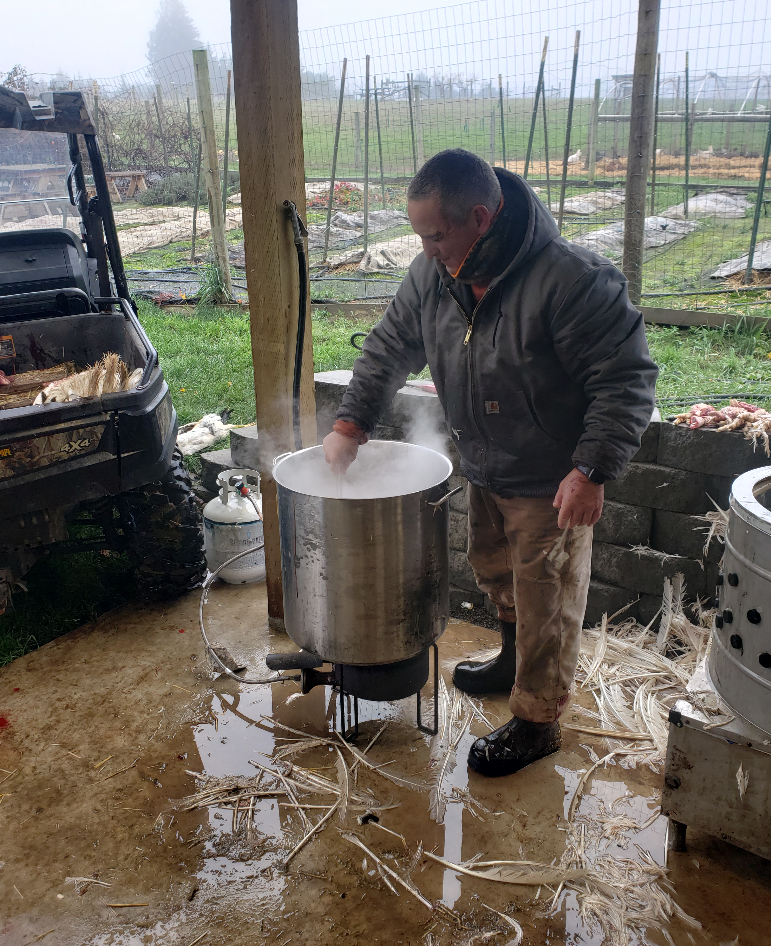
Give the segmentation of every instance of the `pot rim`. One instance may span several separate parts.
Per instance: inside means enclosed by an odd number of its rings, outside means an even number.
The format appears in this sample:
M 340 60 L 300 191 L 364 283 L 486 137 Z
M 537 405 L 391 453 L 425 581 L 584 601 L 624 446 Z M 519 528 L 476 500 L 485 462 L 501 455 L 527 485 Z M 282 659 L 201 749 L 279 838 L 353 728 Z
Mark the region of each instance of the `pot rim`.
M 451 460 L 439 452 L 428 447 L 403 441 L 383 441 L 373 440 L 368 443 L 380 449 L 378 445 L 383 444 L 404 446 L 414 448 L 431 453 L 447 464 L 447 474 L 430 486 L 391 495 L 362 498 L 330 497 L 300 491 L 282 482 L 278 475 L 282 466 L 296 457 L 315 451 L 323 451 L 323 445 L 317 445 L 293 452 L 282 454 L 274 459 L 273 477 L 278 487 L 294 494 L 334 502 L 343 502 L 347 503 L 358 502 L 366 503 L 375 501 L 400 499 L 412 495 L 419 495 L 440 486 L 447 481 L 453 473 L 453 465 Z

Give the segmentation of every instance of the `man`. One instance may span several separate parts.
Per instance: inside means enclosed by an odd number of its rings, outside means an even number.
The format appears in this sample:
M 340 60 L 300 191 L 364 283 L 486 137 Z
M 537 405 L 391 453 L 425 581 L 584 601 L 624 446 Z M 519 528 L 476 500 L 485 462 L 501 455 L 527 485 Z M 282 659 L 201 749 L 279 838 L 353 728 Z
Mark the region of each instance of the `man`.
M 637 449 L 652 412 L 657 369 L 649 356 L 642 317 L 628 300 L 625 278 L 609 261 L 562 238 L 549 211 L 523 179 L 462 150 L 448 150 L 428 160 L 408 188 L 408 215 L 423 245 L 384 316 L 365 341 L 332 432 L 323 440 L 326 459 L 337 472 L 345 472 L 407 375 L 429 366 L 468 481 L 469 560 L 479 587 L 497 607 L 502 638 L 502 652 L 486 663 L 462 662 L 454 669 L 454 685 L 474 694 L 510 691 L 511 722 L 472 744 L 468 764 L 484 775 L 509 774 L 560 748 L 559 718 L 567 703 L 577 661 L 590 575 L 592 530 L 602 511 L 604 480 L 618 477 Z

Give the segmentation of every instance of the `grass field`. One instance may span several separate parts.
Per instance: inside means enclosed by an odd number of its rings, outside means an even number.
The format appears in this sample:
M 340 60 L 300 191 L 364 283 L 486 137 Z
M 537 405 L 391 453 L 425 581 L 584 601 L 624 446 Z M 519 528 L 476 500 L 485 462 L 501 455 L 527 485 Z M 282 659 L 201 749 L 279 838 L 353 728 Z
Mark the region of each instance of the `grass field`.
M 185 309 L 178 307 L 163 310 L 148 302 L 141 302 L 140 318 L 157 349 L 182 424 L 196 420 L 206 413 L 231 409 L 231 423 L 246 423 L 254 419 L 255 412 L 249 325 L 246 311 L 231 308 Z M 17 593 L 12 610 L 0 617 L 0 661 L 2 665 L 130 599 L 134 592 L 130 566 L 123 556 L 86 553 L 71 556 L 53 555 L 36 565 L 27 576 L 28 593 Z M 710 394 L 745 394 L 768 405 L 771 401 L 771 338 L 746 322 L 733 328 L 684 330 L 671 327 L 648 327 L 648 337 L 652 355 L 661 368 L 658 390 L 663 414 L 679 412 L 678 400 L 696 401 Z M 312 328 L 316 371 L 351 368 L 357 354 L 348 341 L 353 332 L 370 330 L 374 320 L 334 317 L 323 311 L 314 314 Z M 771 318 L 771 305 L 747 311 Z

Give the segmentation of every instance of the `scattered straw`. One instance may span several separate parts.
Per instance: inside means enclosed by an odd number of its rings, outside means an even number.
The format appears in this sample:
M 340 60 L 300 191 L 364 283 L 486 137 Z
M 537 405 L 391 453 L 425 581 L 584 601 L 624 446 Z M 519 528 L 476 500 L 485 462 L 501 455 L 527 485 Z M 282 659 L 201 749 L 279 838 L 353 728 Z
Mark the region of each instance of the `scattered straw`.
M 124 767 L 109 775 L 104 778 L 96 780 L 99 782 L 102 782 L 110 779 L 114 777 L 127 771 L 135 766 L 138 761 L 139 757 L 137 757 L 131 764 Z
M 97 763 L 92 766 L 96 770 L 100 769 L 105 763 L 113 758 L 113 756 L 112 755 L 107 757 L 100 762 Z

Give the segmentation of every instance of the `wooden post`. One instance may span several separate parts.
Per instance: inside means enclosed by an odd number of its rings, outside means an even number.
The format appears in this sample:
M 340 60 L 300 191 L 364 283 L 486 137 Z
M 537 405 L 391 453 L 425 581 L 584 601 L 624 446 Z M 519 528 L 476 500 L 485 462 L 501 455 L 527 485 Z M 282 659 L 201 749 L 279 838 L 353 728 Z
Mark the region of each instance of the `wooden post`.
M 218 165 L 217 150 L 209 74 L 208 55 L 206 49 L 196 49 L 192 51 L 200 132 L 202 141 L 203 163 L 205 171 L 210 219 L 212 256 L 228 295 L 232 296 L 232 287 L 221 195 Z
M 340 135 L 347 66 L 347 58 L 343 59 L 337 118 L 333 150 L 330 185 L 327 212 L 327 219 L 325 232 L 323 262 L 327 262 L 329 240 L 336 174 L 336 170 Z
M 503 96 L 502 76 L 500 73 L 498 77 L 499 89 L 500 123 L 501 129 L 502 155 L 502 165 L 505 170 L 506 167 L 506 152 L 505 129 L 505 122 Z
M 576 32 L 574 44 L 574 54 L 569 98 L 566 131 L 562 176 L 558 217 L 558 227 L 561 233 L 562 229 L 567 179 L 568 160 L 570 153 L 570 144 L 577 72 L 580 41 L 580 30 Z
M 539 97 L 543 88 L 545 60 L 548 48 L 549 37 L 546 35 L 544 41 L 535 96 L 531 118 L 531 124 L 527 147 L 523 174 L 523 178 L 527 180 L 532 150 L 533 142 L 538 113 L 538 107 Z
M 645 218 L 647 198 L 646 188 L 651 159 L 651 136 L 654 112 L 654 96 L 660 12 L 660 0 L 640 0 L 638 7 L 638 19 L 628 147 L 622 268 L 629 281 L 629 299 L 635 306 L 641 302 Z
M 661 55 L 657 53 L 656 84 L 654 106 L 653 135 L 651 169 L 650 215 L 655 215 L 655 200 L 658 134 L 658 118 L 660 94 Z
M 363 245 L 366 253 L 368 242 L 369 185 L 369 109 L 370 87 L 370 56 L 367 54 L 366 58 L 364 132 L 364 190 L 363 213 Z
M 374 84 L 374 95 L 375 115 L 377 135 L 380 174 L 381 194 L 382 208 L 386 209 L 386 196 L 384 180 L 383 153 L 382 148 L 381 131 L 379 115 L 377 87 L 376 81 Z
M 362 146 L 361 123 L 361 114 L 358 110 L 354 112 L 354 166 L 357 170 L 362 167 Z
M 227 200 L 228 178 L 229 154 L 230 115 L 231 101 L 231 85 L 232 71 L 228 69 L 227 74 L 226 97 L 225 134 L 224 145 L 223 166 L 222 204 L 223 214 L 223 219 L 227 221 Z
M 283 628 L 283 600 L 276 488 L 272 476 L 272 458 L 294 447 L 292 420 L 292 386 L 299 299 L 297 255 L 283 200 L 294 201 L 303 220 L 306 206 L 297 0 L 231 0 L 234 91 L 238 106 L 237 136 L 239 155 L 247 282 L 248 286 L 257 419 L 261 445 L 260 464 L 265 541 L 267 590 L 269 621 L 273 627 Z M 300 405 L 303 442 L 308 447 L 316 442 L 316 435 L 310 306 L 308 306 Z
M 423 133 L 421 109 L 421 97 L 420 82 L 416 86 L 413 82 L 414 100 L 415 138 L 416 142 L 417 166 L 421 168 L 425 161 L 424 154 Z
M 594 92 L 594 96 L 591 108 L 590 124 L 587 149 L 588 148 L 586 167 L 588 167 L 588 179 L 590 183 L 594 183 L 596 170 L 596 156 L 598 140 L 600 98 L 601 92 L 601 79 L 595 79 Z

